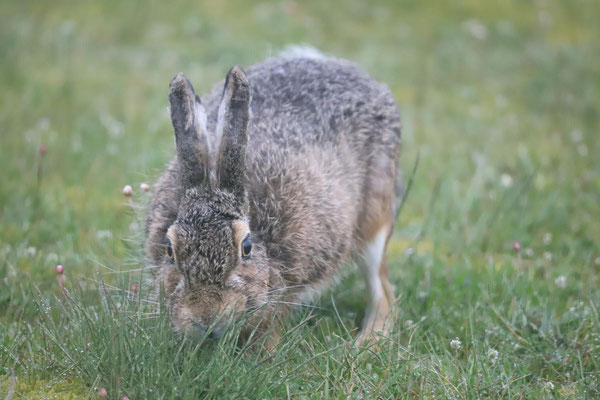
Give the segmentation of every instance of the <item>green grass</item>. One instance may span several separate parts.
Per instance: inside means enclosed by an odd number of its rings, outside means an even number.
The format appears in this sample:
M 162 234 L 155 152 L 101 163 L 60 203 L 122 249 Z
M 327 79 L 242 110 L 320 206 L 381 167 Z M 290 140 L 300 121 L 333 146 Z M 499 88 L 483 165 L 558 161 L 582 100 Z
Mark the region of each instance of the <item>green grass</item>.
M 600 398 L 600 110 L 600 30 L 597 1 L 422 2 L 418 1 L 262 2 L 200 2 L 68 2 L 0 1 L 0 399 L 14 382 L 14 398 L 91 398 L 103 386 L 112 398 L 280 398 L 571 398 Z M 124 184 L 133 184 L 136 204 L 148 200 L 137 188 L 140 182 L 152 182 L 173 153 L 172 130 L 166 108 L 167 84 L 175 73 L 183 70 L 203 93 L 234 64 L 250 65 L 276 53 L 290 43 L 308 43 L 330 54 L 354 60 L 391 88 L 403 113 L 404 129 L 403 167 L 408 178 L 419 153 L 419 167 L 388 252 L 391 274 L 398 296 L 395 330 L 377 349 L 360 350 L 350 346 L 366 303 L 363 283 L 352 270 L 313 307 L 304 308 L 288 321 L 280 347 L 273 352 L 235 347 L 235 328 L 221 342 L 200 344 L 178 340 L 170 332 L 164 310 L 145 302 L 149 294 L 123 292 L 141 275 L 126 271 L 141 267 L 139 241 L 141 215 L 132 211 L 120 192 Z M 62 294 L 53 269 L 63 263 L 69 295 Z M 100 290 L 96 270 L 101 271 L 107 290 Z M 43 143 L 49 148 L 42 158 L 37 151 Z M 521 243 L 521 253 L 512 250 L 515 240 Z M 460 350 L 449 345 L 458 337 Z

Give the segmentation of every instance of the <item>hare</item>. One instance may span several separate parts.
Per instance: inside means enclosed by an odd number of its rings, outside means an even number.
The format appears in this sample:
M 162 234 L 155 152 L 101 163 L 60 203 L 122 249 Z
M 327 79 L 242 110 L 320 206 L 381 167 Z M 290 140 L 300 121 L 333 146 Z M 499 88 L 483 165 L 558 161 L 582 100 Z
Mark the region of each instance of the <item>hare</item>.
M 186 335 L 219 337 L 235 317 L 248 316 L 242 332 L 269 331 L 276 337 L 273 321 L 280 321 L 292 307 L 331 282 L 341 267 L 355 260 L 364 275 L 368 296 L 368 305 L 357 343 L 372 342 L 375 332 L 387 333 L 389 312 L 395 300 L 385 261 L 386 244 L 392 231 L 403 188 L 399 164 L 401 125 L 395 100 L 386 86 L 375 81 L 353 63 L 339 59 L 298 57 L 289 59 L 271 59 L 246 70 L 234 65 L 223 81 L 201 100 L 195 93 L 190 81 L 181 73 L 174 77 L 169 86 L 170 112 L 175 135 L 176 156 L 155 185 L 146 220 L 146 254 L 154 269 L 154 283 L 163 288 L 171 310 L 174 331 Z

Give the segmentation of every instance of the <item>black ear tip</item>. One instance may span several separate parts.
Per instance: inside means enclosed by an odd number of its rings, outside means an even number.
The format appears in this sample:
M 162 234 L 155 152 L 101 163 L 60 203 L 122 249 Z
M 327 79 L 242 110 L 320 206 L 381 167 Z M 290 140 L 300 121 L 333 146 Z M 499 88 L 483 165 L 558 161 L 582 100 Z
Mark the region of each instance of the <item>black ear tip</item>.
M 182 73 L 178 73 L 171 81 L 169 88 L 169 95 L 171 96 L 182 97 L 191 95 L 195 97 L 195 93 L 192 85 L 188 78 Z
M 235 66 L 232 66 L 229 72 L 232 76 L 239 77 L 246 77 L 246 74 L 244 70 L 238 65 L 233 65 Z
M 170 83 L 169 87 L 172 89 L 183 87 L 186 85 L 189 80 L 188 79 L 183 72 L 178 72 L 173 78 Z
M 227 75 L 226 80 L 225 87 L 232 83 L 235 87 L 242 86 L 248 86 L 248 79 L 246 74 L 244 70 L 238 65 L 234 65 L 229 71 Z
M 223 90 L 223 98 L 228 98 L 231 100 L 241 101 L 246 103 L 249 102 L 250 96 L 250 85 L 246 74 L 242 68 L 235 64 L 229 71 L 226 78 Z

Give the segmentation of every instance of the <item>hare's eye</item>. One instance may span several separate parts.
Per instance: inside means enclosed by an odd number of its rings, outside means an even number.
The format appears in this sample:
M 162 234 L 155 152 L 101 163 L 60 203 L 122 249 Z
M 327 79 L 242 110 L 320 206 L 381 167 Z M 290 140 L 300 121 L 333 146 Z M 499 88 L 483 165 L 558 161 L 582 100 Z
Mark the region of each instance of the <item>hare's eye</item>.
M 171 243 L 169 242 L 167 245 L 166 251 L 168 256 L 171 260 L 174 260 L 174 255 Z
M 247 237 L 242 241 L 241 248 L 241 252 L 243 259 L 248 259 L 250 256 L 251 251 L 252 247 L 251 241 L 249 236 L 245 236 Z

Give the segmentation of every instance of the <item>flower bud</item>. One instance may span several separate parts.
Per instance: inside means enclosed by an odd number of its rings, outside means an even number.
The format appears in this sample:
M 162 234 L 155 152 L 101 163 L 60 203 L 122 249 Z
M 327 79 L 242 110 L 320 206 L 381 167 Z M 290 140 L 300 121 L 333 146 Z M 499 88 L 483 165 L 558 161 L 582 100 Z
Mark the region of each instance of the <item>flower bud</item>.
M 122 192 L 124 196 L 129 197 L 132 195 L 132 187 L 129 185 L 125 185 L 122 191 Z

